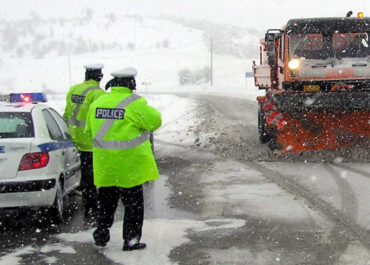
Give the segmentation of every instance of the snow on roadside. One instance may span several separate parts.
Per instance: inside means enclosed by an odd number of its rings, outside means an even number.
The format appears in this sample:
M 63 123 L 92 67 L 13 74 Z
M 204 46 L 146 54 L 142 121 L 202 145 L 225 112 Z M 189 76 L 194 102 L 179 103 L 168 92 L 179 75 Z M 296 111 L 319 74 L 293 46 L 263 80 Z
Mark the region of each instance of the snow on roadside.
M 105 248 L 98 248 L 106 257 L 119 264 L 175 264 L 168 257 L 172 249 L 183 244 L 190 240 L 185 236 L 187 235 L 186 231 L 189 229 L 193 229 L 199 232 L 204 231 L 209 231 L 221 228 L 214 225 L 213 220 L 198 221 L 190 220 L 178 220 L 156 219 L 144 220 L 144 228 L 143 236 L 141 241 L 148 244 L 147 248 L 139 253 L 137 251 L 131 252 L 123 252 L 122 249 L 123 242 L 121 236 L 122 222 L 115 222 L 111 230 L 111 239 Z M 61 234 L 56 237 L 66 242 L 93 243 L 92 234 L 92 230 L 91 230 L 74 234 Z M 232 228 L 237 228 L 242 226 L 245 224 L 245 220 L 236 219 L 221 219 L 217 221 L 221 227 Z
M 169 94 L 160 94 L 142 93 L 138 92 L 138 94 L 144 96 L 149 104 L 161 112 L 162 118 L 162 125 L 154 134 L 155 139 L 167 142 L 182 143 L 186 144 L 193 141 L 194 137 L 189 137 L 189 128 L 198 123 L 198 121 L 195 116 L 196 103 L 194 100 Z M 50 95 L 48 98 L 48 104 L 57 110 L 62 116 L 65 108 L 65 95 Z
M 122 251 L 123 242 L 122 237 L 122 221 L 114 223 L 110 231 L 111 235 L 111 239 L 107 246 L 103 248 L 94 246 L 94 242 L 92 236 L 93 229 L 76 233 L 63 233 L 55 236 L 62 242 L 56 244 L 52 244 L 41 247 L 41 249 L 29 246 L 24 248 L 20 248 L 9 254 L 0 257 L 0 263 L 11 265 L 21 264 L 22 256 L 42 252 L 44 257 L 44 261 L 50 264 L 58 264 L 58 258 L 54 256 L 54 253 L 60 253 L 77 254 L 73 247 L 73 243 L 79 244 L 84 243 L 91 243 L 92 247 L 97 248 L 101 254 L 105 255 L 109 259 L 118 264 L 176 264 L 168 258 L 171 250 L 189 241 L 186 230 L 191 229 L 198 232 L 209 231 L 217 229 L 236 229 L 245 225 L 245 221 L 240 219 L 217 219 L 217 225 L 213 219 L 203 221 L 187 220 L 181 220 L 153 219 L 144 221 L 144 228 L 142 242 L 146 242 L 148 246 L 145 250 L 141 251 L 125 252 Z

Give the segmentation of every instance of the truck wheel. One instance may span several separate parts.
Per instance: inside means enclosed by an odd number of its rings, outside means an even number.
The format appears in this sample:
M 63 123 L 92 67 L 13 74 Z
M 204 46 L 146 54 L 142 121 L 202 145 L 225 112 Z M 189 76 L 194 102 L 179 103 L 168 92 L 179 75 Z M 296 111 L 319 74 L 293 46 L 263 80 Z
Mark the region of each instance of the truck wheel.
M 277 135 L 278 133 L 276 128 L 269 128 L 268 132 L 267 134 L 269 135 L 269 139 L 267 143 L 267 144 L 271 151 L 272 150 L 281 150 L 282 146 L 276 142 L 278 137 Z
M 271 136 L 267 129 L 266 128 L 266 121 L 265 117 L 262 112 L 262 108 L 260 104 L 259 103 L 258 114 L 258 127 L 259 137 L 260 143 L 264 144 L 269 142 L 271 138 Z
M 277 144 L 276 140 L 276 136 L 272 135 L 271 136 L 271 137 L 267 143 L 267 144 L 271 151 L 272 150 L 279 150 L 281 149 L 280 145 Z
M 49 210 L 49 214 L 52 223 L 59 224 L 64 220 L 64 205 L 63 190 L 63 186 L 61 180 L 59 180 L 56 185 L 56 192 L 55 199 L 53 204 Z

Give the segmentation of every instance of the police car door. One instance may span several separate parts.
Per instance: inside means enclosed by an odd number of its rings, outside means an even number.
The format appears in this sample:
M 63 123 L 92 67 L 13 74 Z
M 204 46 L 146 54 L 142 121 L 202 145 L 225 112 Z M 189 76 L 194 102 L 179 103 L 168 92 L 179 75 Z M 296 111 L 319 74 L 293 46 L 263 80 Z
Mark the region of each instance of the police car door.
M 55 169 L 57 174 L 63 174 L 65 179 L 64 185 L 64 189 L 67 190 L 70 184 L 68 170 L 70 167 L 68 159 L 68 155 L 66 151 L 65 144 L 66 139 L 65 139 L 61 130 L 55 119 L 52 115 L 48 109 L 43 109 L 42 111 L 50 136 L 50 137 L 53 142 L 50 143 L 50 146 L 52 146 L 52 151 L 49 152 L 50 160 L 54 159 L 55 163 Z
M 66 167 L 68 178 L 65 179 L 69 182 L 68 189 L 73 189 L 77 187 L 80 183 L 81 174 L 80 171 L 80 157 L 77 148 L 72 144 L 71 137 L 69 132 L 68 127 L 62 116 L 53 109 L 49 109 L 55 119 L 60 127 L 62 131 L 64 138 L 64 145 L 67 162 L 67 167 Z

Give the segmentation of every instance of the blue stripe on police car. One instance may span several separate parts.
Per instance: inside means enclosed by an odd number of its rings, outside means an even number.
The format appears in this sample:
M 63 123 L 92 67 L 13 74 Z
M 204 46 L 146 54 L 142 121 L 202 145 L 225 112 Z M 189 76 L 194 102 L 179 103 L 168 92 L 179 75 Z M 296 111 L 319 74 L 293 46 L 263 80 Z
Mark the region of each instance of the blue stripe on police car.
M 108 108 L 96 108 L 95 114 L 95 118 L 100 119 L 112 119 L 123 120 L 125 111 L 124 109 Z
M 0 146 L 0 153 L 5 153 L 5 146 Z
M 70 141 L 69 141 L 63 140 L 65 141 L 51 142 L 50 142 L 38 145 L 37 147 L 39 148 L 41 152 L 50 152 L 62 149 L 65 149 L 73 147 L 73 143 Z

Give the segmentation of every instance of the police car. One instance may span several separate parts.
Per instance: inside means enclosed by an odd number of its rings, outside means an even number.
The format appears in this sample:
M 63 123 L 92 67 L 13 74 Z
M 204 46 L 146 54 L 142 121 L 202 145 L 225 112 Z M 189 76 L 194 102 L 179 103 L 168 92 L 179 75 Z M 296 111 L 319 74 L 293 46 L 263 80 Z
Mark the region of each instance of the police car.
M 0 96 L 0 144 L 0 211 L 12 210 L 26 207 L 47 209 L 52 222 L 58 223 L 63 220 L 64 204 L 64 197 L 79 186 L 81 177 L 80 168 L 80 160 L 78 152 L 71 142 L 67 126 L 63 119 L 53 108 L 42 102 L 46 102 L 46 96 L 41 93 L 14 93 L 6 96 Z

